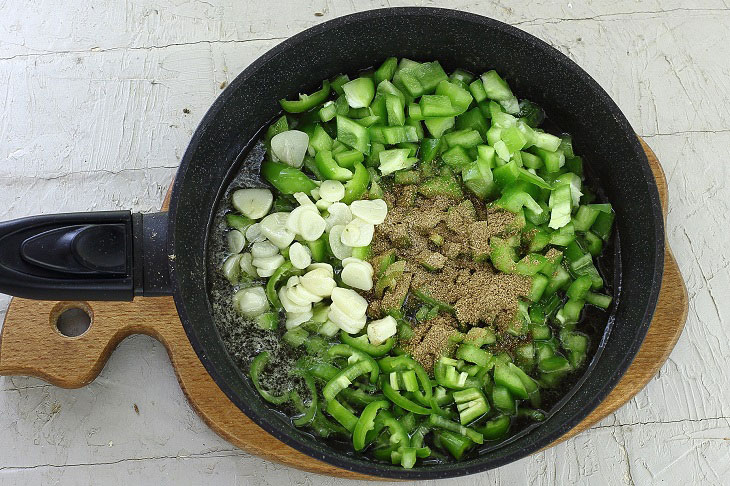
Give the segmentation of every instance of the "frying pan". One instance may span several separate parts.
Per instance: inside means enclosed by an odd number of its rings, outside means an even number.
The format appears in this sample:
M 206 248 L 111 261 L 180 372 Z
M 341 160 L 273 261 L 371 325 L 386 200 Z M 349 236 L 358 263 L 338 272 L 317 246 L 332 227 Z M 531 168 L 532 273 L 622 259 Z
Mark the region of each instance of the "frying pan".
M 0 291 L 21 297 L 51 300 L 130 300 L 137 296 L 173 295 L 184 329 L 206 370 L 231 400 L 258 425 L 288 445 L 318 459 L 345 469 L 383 478 L 432 479 L 464 475 L 490 469 L 521 458 L 551 443 L 589 414 L 613 388 L 633 360 L 648 329 L 658 296 L 663 268 L 664 232 L 658 192 L 646 157 L 630 124 L 604 90 L 583 70 L 551 46 L 522 31 L 492 19 L 457 11 L 429 8 L 391 8 L 365 12 L 335 19 L 308 29 L 273 48 L 244 70 L 216 100 L 195 132 L 177 173 L 168 213 L 135 214 L 125 211 L 46 215 L 24 218 L 0 224 Z M 265 125 L 281 111 L 277 99 L 316 89 L 322 79 L 379 64 L 389 55 L 422 61 L 438 59 L 447 71 L 459 67 L 478 73 L 494 68 L 508 79 L 515 93 L 544 107 L 552 121 L 573 135 L 574 143 L 616 212 L 617 241 L 615 286 L 621 288 L 621 297 L 599 345 L 600 354 L 570 392 L 571 396 L 544 422 L 506 444 L 462 462 L 407 469 L 369 461 L 311 438 L 268 408 L 229 356 L 211 318 L 211 307 L 206 289 L 206 252 L 208 231 L 219 196 Z

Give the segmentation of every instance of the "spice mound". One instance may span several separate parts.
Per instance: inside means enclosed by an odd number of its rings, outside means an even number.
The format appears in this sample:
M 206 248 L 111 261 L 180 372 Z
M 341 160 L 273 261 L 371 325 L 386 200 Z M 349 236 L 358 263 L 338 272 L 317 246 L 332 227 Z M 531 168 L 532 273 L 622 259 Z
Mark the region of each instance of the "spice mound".
M 413 335 L 401 340 L 401 346 L 430 373 L 438 357 L 449 354 L 470 328 L 489 328 L 497 337 L 497 343 L 511 347 L 520 341 L 513 327 L 521 324 L 519 302 L 529 294 L 532 281 L 530 277 L 497 271 L 489 261 L 490 254 L 499 242 L 520 237 L 525 221 L 516 214 L 497 207 L 489 207 L 477 199 L 456 201 L 446 196 L 426 197 L 418 193 L 415 186 L 395 185 L 385 196 L 389 209 L 385 222 L 376 229 L 371 262 L 376 269 L 382 269 L 370 299 L 369 315 L 376 317 L 399 311 L 403 307 L 416 317 Z

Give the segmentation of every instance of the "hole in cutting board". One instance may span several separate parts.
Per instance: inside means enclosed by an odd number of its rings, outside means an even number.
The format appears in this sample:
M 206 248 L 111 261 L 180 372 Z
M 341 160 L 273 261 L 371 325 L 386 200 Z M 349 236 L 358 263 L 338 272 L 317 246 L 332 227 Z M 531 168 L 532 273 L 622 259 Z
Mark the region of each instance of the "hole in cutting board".
M 56 320 L 56 327 L 59 333 L 66 337 L 78 337 L 85 333 L 89 328 L 91 324 L 91 317 L 86 310 L 78 307 L 72 307 L 65 310 L 59 314 Z

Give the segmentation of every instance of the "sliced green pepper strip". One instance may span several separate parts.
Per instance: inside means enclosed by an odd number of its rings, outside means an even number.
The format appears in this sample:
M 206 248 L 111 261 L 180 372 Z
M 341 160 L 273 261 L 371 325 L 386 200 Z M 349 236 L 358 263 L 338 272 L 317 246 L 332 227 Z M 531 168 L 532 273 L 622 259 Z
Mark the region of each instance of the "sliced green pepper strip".
M 358 417 L 345 407 L 338 401 L 334 399 L 327 401 L 327 412 L 345 428 L 351 433 L 354 429 L 358 421 Z
M 323 438 L 327 438 L 334 434 L 345 437 L 349 437 L 349 431 L 347 430 L 339 424 L 331 421 L 325 416 L 323 412 L 326 408 L 320 400 L 318 409 L 310 426 L 316 434 Z
M 378 400 L 380 401 L 375 401 L 366 406 L 362 412 L 353 431 L 353 445 L 356 451 L 362 450 L 366 445 L 366 437 L 369 431 L 374 430 L 375 426 L 375 418 L 380 409 L 386 409 L 390 407 L 390 403 L 386 400 Z
M 293 267 L 290 261 L 285 261 L 272 275 L 267 282 L 265 292 L 267 297 L 273 306 L 279 311 L 282 307 L 276 288 L 279 283 L 293 275 L 297 274 L 301 274 L 301 271 Z
M 382 390 L 385 396 L 389 399 L 396 405 L 404 409 L 420 415 L 429 415 L 432 413 L 432 409 L 421 406 L 403 395 L 392 387 L 388 381 L 382 379 Z
M 385 373 L 390 373 L 396 371 L 403 371 L 410 370 L 414 371 L 423 391 L 419 390 L 413 392 L 417 400 L 426 406 L 430 406 L 432 394 L 432 386 L 430 378 L 422 366 L 417 362 L 411 358 L 405 355 L 389 357 L 379 360 L 378 364 Z
M 439 309 L 452 314 L 455 314 L 455 308 L 449 304 L 434 298 L 429 295 L 424 290 L 419 289 L 413 291 L 414 296 L 426 304 L 432 307 L 438 307 Z
M 378 364 L 374 359 L 365 353 L 354 348 L 346 344 L 337 344 L 328 349 L 327 353 L 330 358 L 339 357 L 344 357 L 348 359 L 348 363 L 358 363 L 356 362 L 364 361 L 368 363 L 368 370 L 370 373 L 370 382 L 375 384 L 380 371 Z
M 311 401 L 309 406 L 305 406 L 303 401 L 297 391 L 291 392 L 291 397 L 298 411 L 303 414 L 302 416 L 297 418 L 292 421 L 296 426 L 304 426 L 313 421 L 316 412 L 318 408 L 318 401 L 317 390 L 315 385 L 313 376 L 308 372 L 301 370 L 297 370 L 295 373 L 301 376 L 303 379 L 311 396 Z
M 467 437 L 472 441 L 478 444 L 483 444 L 483 435 L 479 432 L 473 429 L 451 421 L 439 415 L 431 414 L 428 419 L 427 424 L 434 428 L 442 429 L 457 433 Z
M 284 110 L 291 113 L 301 113 L 307 111 L 324 102 L 329 95 L 330 89 L 330 84 L 328 80 L 324 80 L 321 89 L 315 92 L 310 95 L 306 94 L 299 94 L 299 100 L 293 101 L 282 99 L 279 102 Z
M 391 337 L 389 338 L 383 343 L 379 345 L 374 345 L 367 341 L 367 336 L 364 334 L 365 339 L 360 339 L 364 336 L 356 337 L 352 336 L 341 330 L 340 335 L 340 339 L 343 343 L 351 346 L 356 349 L 374 357 L 378 357 L 383 356 L 389 352 L 395 344 L 395 338 Z
M 390 443 L 398 447 L 408 447 L 410 443 L 409 436 L 404 426 L 396 418 L 389 414 L 384 417 L 383 422 L 384 426 L 388 428 L 390 433 Z
M 349 181 L 344 184 L 345 188 L 345 195 L 341 201 L 346 204 L 350 204 L 356 200 L 360 200 L 367 190 L 370 179 L 370 175 L 368 171 L 362 163 L 354 163 L 354 173 Z
M 264 178 L 283 194 L 293 194 L 297 192 L 303 192 L 308 193 L 317 186 L 313 180 L 308 177 L 300 170 L 278 162 L 268 161 L 264 161 L 261 166 L 261 173 Z
M 259 378 L 260 374 L 269 362 L 270 356 L 268 351 L 265 351 L 258 354 L 253 360 L 249 368 L 249 374 L 254 386 L 264 399 L 275 405 L 279 405 L 287 402 L 290 398 L 290 391 L 278 396 L 272 394 L 261 386 Z

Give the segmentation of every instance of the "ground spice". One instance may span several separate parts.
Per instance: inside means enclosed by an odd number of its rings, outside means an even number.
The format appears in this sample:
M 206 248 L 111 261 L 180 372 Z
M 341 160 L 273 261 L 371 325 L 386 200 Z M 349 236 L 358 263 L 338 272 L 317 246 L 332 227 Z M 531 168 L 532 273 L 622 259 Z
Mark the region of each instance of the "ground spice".
M 456 315 L 441 313 L 438 317 L 415 325 L 413 337 L 400 345 L 430 372 L 436 358 L 452 352 L 455 345 L 454 334 L 476 325 L 494 327 L 501 346 L 511 347 L 520 340 L 504 332 L 517 316 L 519 300 L 530 292 L 531 278 L 523 276 L 497 273 L 487 260 L 490 251 L 489 240 L 493 235 L 505 238 L 519 233 L 524 225 L 524 219 L 500 208 L 486 207 L 482 201 L 467 199 L 458 204 L 443 196 L 427 198 L 415 193 L 413 187 L 396 185 L 384 196 L 389 209 L 385 222 L 377 226 L 373 244 L 374 260 L 382 253 L 395 249 L 397 259 L 408 261 L 408 270 L 394 288 L 387 291 L 382 301 L 372 301 L 368 310 L 369 317 L 380 317 L 389 310 L 400 307 L 409 290 L 419 290 L 438 300 L 454 306 Z M 415 310 L 422 304 L 411 297 L 407 305 Z
M 412 355 L 414 359 L 420 363 L 429 374 L 432 373 L 433 367 L 436 360 L 443 355 L 452 353 L 457 343 L 453 338 L 458 332 L 456 328 L 457 324 L 456 320 L 448 314 L 443 314 L 433 319 L 423 322 L 414 329 L 414 336 L 408 341 L 402 344 L 403 348 Z

